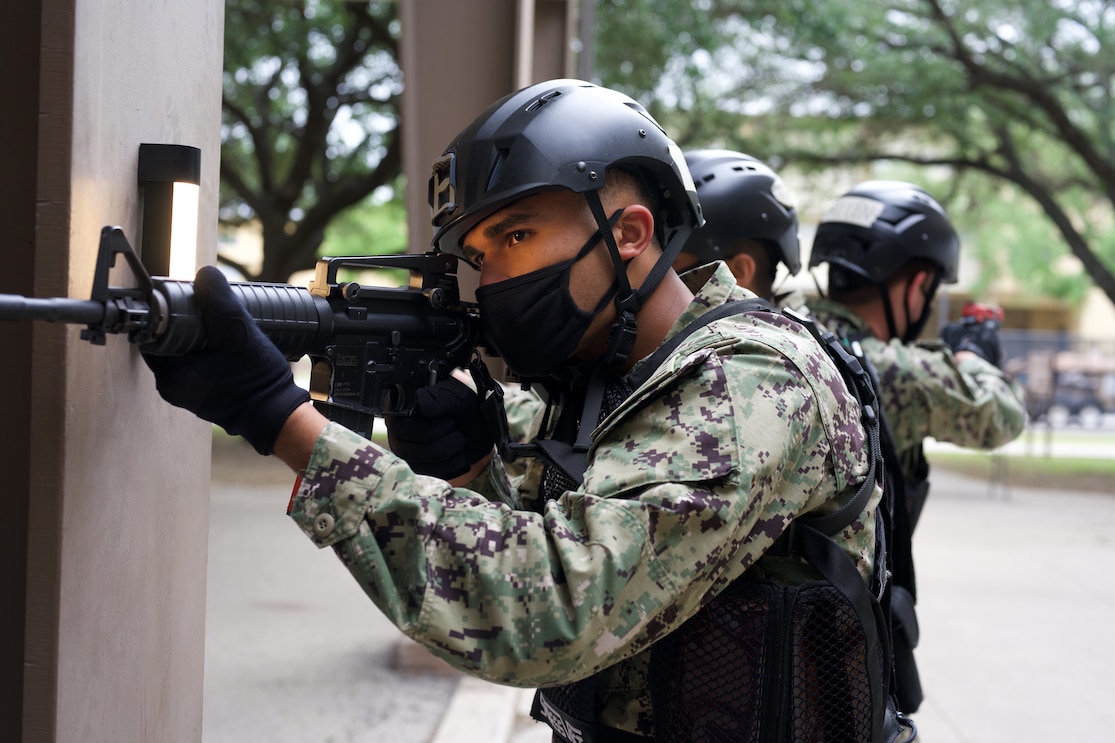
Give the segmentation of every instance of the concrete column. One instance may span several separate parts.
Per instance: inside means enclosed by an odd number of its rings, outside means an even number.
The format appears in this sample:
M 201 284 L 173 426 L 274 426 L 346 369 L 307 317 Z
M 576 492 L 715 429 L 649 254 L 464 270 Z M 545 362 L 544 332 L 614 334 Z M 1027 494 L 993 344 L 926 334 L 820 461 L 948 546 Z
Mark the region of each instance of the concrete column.
M 575 0 L 411 0 L 400 4 L 403 31 L 402 62 L 406 83 L 403 98 L 404 171 L 407 176 L 407 210 L 411 252 L 429 250 L 432 233 L 427 195 L 427 183 L 431 165 L 458 132 L 489 105 L 504 95 L 534 82 L 573 75 L 569 42 L 576 27 Z M 462 271 L 462 290 L 474 277 L 472 271 Z
M 39 324 L 11 329 L 16 345 L 5 351 L 4 387 L 13 378 L 21 394 L 5 426 L 4 471 L 17 487 L 7 514 L 22 518 L 25 577 L 21 582 L 5 561 L 2 586 L 24 612 L 20 634 L 4 634 L 1 672 L 5 690 L 0 739 L 34 741 L 200 741 L 201 731 L 210 426 L 163 404 L 137 351 L 123 337 L 110 337 L 104 347 L 79 340 L 79 328 Z M 198 260 L 211 263 L 215 254 L 224 1 L 33 0 L 8 14 L 2 39 L 15 43 L 22 62 L 4 66 L 6 77 L 18 77 L 3 126 L 4 153 L 17 155 L 19 181 L 7 170 L 3 183 L 15 198 L 0 205 L 5 222 L 19 226 L 18 242 L 12 246 L 13 285 L 0 278 L 0 291 L 88 299 L 101 227 L 118 224 L 138 249 L 137 151 L 142 142 L 188 144 L 203 151 Z M 135 286 L 127 267 L 117 266 L 110 277 L 113 285 Z M 17 710 L 6 689 L 21 675 Z M 21 674 L 11 665 L 18 654 Z M 20 528 L 5 524 L 5 535 Z

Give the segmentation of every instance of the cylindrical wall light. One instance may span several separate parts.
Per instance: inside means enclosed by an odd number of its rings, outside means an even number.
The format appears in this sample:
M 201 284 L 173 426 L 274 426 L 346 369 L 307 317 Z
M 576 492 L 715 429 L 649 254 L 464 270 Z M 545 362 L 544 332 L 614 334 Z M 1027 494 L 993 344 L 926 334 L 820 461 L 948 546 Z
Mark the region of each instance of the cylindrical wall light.
M 143 191 L 142 226 L 139 254 L 150 275 L 188 280 L 195 276 L 200 179 L 200 149 L 191 146 L 170 144 L 141 144 L 139 152 L 138 179 Z

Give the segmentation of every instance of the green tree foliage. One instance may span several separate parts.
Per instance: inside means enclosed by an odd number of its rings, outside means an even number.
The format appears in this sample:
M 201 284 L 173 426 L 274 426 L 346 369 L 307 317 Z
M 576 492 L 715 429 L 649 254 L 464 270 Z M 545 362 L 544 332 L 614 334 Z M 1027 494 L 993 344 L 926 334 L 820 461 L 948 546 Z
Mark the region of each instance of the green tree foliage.
M 684 146 L 725 146 L 748 151 L 780 167 L 830 168 L 877 161 L 905 162 L 921 167 L 953 214 L 981 227 L 987 256 L 999 251 L 1020 280 L 1065 299 L 1080 295 L 1070 276 L 1050 274 L 1056 261 L 1045 241 L 1056 236 L 1080 261 L 1088 277 L 1115 303 L 1115 134 L 1112 91 L 1115 72 L 1115 5 L 1103 0 L 869 0 L 698 0 L 692 4 L 667 0 L 598 0 L 597 72 L 602 81 L 643 100 Z M 1046 228 L 1035 231 L 1013 221 L 1032 225 L 1035 212 L 1044 215 Z M 609 37 L 626 41 L 609 51 Z
M 407 239 L 406 210 L 402 195 L 403 187 L 399 186 L 391 189 L 386 188 L 376 191 L 357 207 L 342 212 L 328 225 L 324 244 L 328 255 L 356 256 L 397 254 L 405 252 L 408 244 Z
M 294 271 L 313 267 L 330 221 L 381 188 L 393 185 L 401 173 L 401 148 L 398 135 L 398 115 L 402 78 L 397 62 L 398 27 L 396 3 L 329 0 L 228 0 L 226 6 L 220 216 L 223 225 L 234 227 L 255 218 L 263 228 L 263 264 L 258 273 L 224 258 L 250 280 L 285 281 Z

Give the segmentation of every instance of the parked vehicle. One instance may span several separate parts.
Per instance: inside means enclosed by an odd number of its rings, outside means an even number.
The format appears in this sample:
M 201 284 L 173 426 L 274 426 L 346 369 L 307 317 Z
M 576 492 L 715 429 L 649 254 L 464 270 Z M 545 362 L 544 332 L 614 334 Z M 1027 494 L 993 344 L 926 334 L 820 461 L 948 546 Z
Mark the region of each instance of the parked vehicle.
M 1055 427 L 1062 427 L 1074 421 L 1086 428 L 1097 428 L 1103 423 L 1103 417 L 1106 412 L 1115 412 L 1115 408 L 1109 411 L 1094 387 L 1074 386 L 1058 384 L 1046 414 L 1049 423 Z
M 1043 421 L 1054 427 L 1061 427 L 1075 423 L 1084 428 L 1098 428 L 1104 424 L 1106 415 L 1115 413 L 1115 357 L 1092 353 L 1038 351 L 1019 358 L 1010 359 L 1003 367 L 1025 387 L 1027 410 L 1032 421 Z

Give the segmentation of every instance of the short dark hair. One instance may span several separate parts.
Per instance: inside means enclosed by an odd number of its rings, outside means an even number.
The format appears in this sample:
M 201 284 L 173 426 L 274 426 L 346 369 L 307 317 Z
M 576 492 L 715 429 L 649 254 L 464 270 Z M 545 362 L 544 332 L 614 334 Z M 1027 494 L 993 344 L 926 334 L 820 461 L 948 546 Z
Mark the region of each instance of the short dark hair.
M 759 296 L 766 297 L 772 294 L 778 267 L 781 260 L 779 247 L 770 241 L 750 238 L 745 238 L 736 242 L 724 255 L 725 260 L 736 254 L 745 252 L 753 258 L 756 264 L 756 271 L 752 289 Z
M 610 167 L 606 170 L 607 188 L 616 187 L 625 187 L 634 191 L 638 199 L 644 203 L 654 216 L 655 220 L 655 235 L 659 249 L 665 245 L 665 233 L 664 216 L 661 212 L 662 204 L 660 197 L 660 190 L 647 180 L 654 176 L 638 167 L 620 165 Z
M 866 278 L 842 269 L 835 265 L 829 263 L 829 296 L 835 301 L 855 304 L 873 299 L 878 296 L 879 287 L 888 287 L 907 280 L 920 271 L 924 271 L 939 275 L 943 269 L 934 261 L 919 257 L 909 260 L 891 274 L 885 281 L 878 284 L 872 283 Z

